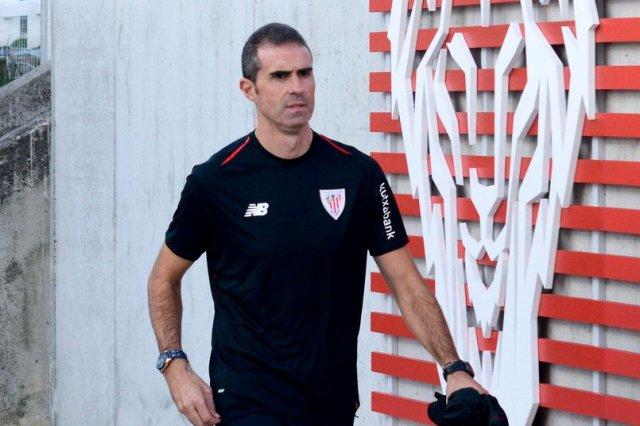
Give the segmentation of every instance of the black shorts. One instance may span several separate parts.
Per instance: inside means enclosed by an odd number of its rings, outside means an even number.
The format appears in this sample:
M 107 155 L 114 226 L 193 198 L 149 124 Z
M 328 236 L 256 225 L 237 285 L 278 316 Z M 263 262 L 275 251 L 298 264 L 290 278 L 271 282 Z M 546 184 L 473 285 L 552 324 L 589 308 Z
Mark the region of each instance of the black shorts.
M 222 420 L 219 426 L 353 426 L 355 414 L 345 414 L 339 415 L 328 410 L 311 414 L 308 418 L 295 418 L 272 412 L 258 406 L 227 390 L 223 393 L 214 394 L 214 400 L 217 413 L 221 416 Z

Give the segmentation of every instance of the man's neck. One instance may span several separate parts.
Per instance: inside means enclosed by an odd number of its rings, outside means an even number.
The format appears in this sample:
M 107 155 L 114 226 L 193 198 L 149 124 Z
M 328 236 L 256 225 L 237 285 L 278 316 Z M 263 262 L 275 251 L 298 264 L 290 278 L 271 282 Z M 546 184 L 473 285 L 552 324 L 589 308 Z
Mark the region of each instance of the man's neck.
M 310 147 L 313 135 L 309 126 L 302 128 L 299 132 L 291 133 L 286 133 L 258 124 L 255 134 L 260 144 L 269 152 L 275 156 L 284 159 L 295 159 L 305 154 Z

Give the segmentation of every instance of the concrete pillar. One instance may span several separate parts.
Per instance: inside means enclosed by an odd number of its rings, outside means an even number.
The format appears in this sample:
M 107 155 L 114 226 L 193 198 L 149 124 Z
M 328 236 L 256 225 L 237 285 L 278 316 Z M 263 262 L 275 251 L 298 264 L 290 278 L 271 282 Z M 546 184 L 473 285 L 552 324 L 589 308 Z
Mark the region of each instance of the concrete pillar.
M 53 229 L 55 254 L 54 275 L 56 288 L 55 301 L 55 327 L 54 420 L 59 425 L 113 424 L 116 413 L 116 314 L 115 309 L 116 287 L 124 284 L 115 282 L 115 104 L 115 65 L 116 35 L 115 9 L 112 1 L 92 1 L 72 0 L 53 3 L 52 20 L 53 49 L 52 53 L 53 125 L 52 166 L 54 189 Z

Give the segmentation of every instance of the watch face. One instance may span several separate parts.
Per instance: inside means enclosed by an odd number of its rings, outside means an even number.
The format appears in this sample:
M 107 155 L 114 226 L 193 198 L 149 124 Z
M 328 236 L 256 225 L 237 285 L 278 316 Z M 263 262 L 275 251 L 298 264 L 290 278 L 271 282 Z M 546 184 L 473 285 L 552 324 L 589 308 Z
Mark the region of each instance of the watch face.
M 162 370 L 166 361 L 166 356 L 165 354 L 161 354 L 158 359 L 156 364 L 156 368 L 159 370 Z

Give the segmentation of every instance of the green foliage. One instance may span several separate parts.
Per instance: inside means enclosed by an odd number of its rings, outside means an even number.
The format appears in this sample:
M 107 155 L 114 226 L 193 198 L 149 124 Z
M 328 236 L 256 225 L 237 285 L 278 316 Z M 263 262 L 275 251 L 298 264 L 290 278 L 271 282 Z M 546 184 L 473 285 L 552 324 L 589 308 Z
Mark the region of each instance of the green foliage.
M 11 81 L 10 77 L 9 76 L 8 68 L 6 59 L 2 58 L 0 58 L 0 87 L 3 86 Z

